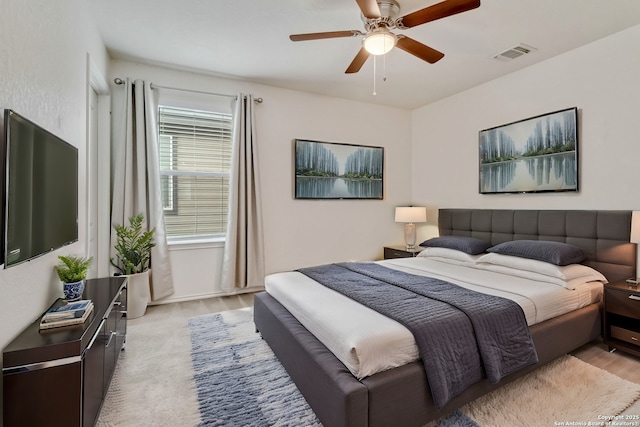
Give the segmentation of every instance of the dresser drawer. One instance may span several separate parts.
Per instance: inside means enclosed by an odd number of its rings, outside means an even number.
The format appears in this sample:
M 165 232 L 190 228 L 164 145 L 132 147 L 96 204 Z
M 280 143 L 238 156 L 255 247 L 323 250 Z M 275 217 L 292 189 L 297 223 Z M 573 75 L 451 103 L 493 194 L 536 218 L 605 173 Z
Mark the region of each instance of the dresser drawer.
M 636 345 L 640 345 L 640 333 L 630 330 L 615 326 L 611 326 L 610 332 L 611 338 L 621 340 Z
M 638 319 L 640 319 L 640 292 L 627 292 L 608 289 L 607 288 L 605 297 L 606 301 L 606 308 L 607 312 Z

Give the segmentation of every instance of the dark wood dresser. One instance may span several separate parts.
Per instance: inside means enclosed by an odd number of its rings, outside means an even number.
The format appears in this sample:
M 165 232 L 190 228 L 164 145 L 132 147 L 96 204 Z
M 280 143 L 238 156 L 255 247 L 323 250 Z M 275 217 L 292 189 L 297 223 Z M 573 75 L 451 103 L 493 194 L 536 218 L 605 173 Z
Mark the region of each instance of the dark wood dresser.
M 96 422 L 121 350 L 124 346 L 126 334 L 126 277 L 114 277 L 87 280 L 82 299 L 93 300 L 94 310 L 83 324 L 43 330 L 39 328 L 40 318 L 37 319 L 3 349 L 3 423 L 4 427 L 21 426 L 77 426 L 92 427 Z

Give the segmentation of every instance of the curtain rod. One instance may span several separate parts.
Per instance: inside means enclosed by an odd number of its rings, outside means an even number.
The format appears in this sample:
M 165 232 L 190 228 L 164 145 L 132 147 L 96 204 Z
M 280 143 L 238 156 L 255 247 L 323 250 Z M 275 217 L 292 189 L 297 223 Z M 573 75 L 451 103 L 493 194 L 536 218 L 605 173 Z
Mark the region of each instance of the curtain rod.
M 164 86 L 158 85 L 151 83 L 151 87 L 153 88 L 169 90 L 180 91 L 194 93 L 232 98 L 236 99 L 238 97 L 235 95 L 223 94 L 219 93 L 209 92 L 197 90 L 186 89 Z M 120 85 L 126 83 L 120 78 L 115 78 L 114 81 L 115 84 Z M 263 102 L 263 98 L 254 98 L 254 102 L 261 103 Z

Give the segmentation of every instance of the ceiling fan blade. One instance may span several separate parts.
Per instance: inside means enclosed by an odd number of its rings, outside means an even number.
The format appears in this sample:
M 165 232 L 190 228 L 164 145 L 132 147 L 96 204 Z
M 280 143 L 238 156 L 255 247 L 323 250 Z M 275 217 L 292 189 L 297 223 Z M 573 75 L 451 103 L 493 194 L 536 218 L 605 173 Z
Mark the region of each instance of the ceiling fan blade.
M 411 38 L 404 36 L 399 36 L 397 42 L 396 46 L 401 49 L 423 60 L 433 64 L 443 58 L 444 54 L 417 41 Z
M 363 14 L 367 18 L 380 18 L 381 14 L 380 9 L 376 0 L 356 0 Z
M 356 30 L 350 30 L 346 31 L 342 31 L 324 32 L 318 33 L 296 34 L 289 36 L 290 40 L 295 41 L 306 41 L 311 40 L 333 38 L 349 37 L 353 37 L 364 34 L 360 31 Z
M 409 14 L 403 17 L 398 19 L 404 27 L 409 28 L 429 22 L 471 10 L 480 7 L 480 0 L 446 0 L 444 1 Z
M 360 50 L 355 57 L 345 72 L 346 74 L 357 73 L 361 68 L 364 64 L 370 55 L 363 46 Z

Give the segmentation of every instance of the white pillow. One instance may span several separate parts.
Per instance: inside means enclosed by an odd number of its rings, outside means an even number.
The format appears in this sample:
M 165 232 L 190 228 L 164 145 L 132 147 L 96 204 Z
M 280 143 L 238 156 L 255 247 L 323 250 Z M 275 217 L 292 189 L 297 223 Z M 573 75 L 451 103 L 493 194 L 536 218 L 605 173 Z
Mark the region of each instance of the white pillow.
M 478 268 L 499 272 L 506 274 L 554 283 L 570 289 L 575 289 L 575 284 L 594 281 L 607 282 L 606 277 L 596 270 L 585 265 L 579 264 L 573 264 L 561 266 L 541 261 L 494 253 L 488 253 L 480 257 L 476 262 Z M 550 279 L 541 278 L 538 276 L 545 276 Z
M 436 247 L 428 247 L 419 253 L 417 257 L 424 257 L 453 264 L 464 265 L 472 265 L 483 255 L 473 255 L 457 250 L 448 248 Z

